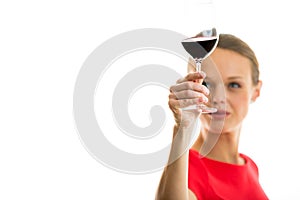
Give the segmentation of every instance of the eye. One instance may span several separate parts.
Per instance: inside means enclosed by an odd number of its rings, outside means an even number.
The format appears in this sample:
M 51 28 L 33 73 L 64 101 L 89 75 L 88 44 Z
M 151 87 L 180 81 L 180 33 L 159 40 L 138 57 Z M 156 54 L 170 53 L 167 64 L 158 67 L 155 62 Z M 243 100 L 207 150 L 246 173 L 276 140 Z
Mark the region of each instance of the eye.
M 238 83 L 234 82 L 230 83 L 229 82 L 229 87 L 232 88 L 239 88 L 242 86 Z

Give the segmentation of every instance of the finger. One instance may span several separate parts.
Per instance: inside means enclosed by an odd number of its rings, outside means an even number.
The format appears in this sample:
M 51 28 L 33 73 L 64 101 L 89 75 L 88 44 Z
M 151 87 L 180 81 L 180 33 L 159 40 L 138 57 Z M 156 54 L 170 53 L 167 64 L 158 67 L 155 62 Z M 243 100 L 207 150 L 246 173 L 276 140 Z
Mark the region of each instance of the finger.
M 206 76 L 206 74 L 202 71 L 200 72 L 193 72 L 189 73 L 184 77 L 180 79 L 178 79 L 176 83 L 178 83 L 176 84 L 184 82 L 189 81 L 195 81 L 200 79 L 204 79 Z
M 208 88 L 203 85 L 199 83 L 192 82 L 188 81 L 190 82 L 184 82 L 170 87 L 170 91 L 175 93 L 178 92 L 186 90 L 190 90 L 203 93 L 206 95 L 209 95 L 209 91 Z
M 203 103 L 207 103 L 208 101 L 208 99 L 204 96 L 201 97 L 192 99 L 182 99 L 178 100 L 172 99 L 169 100 L 169 105 L 171 109 L 173 108 L 177 109 L 178 108 L 182 108 L 187 107 L 193 105 L 199 105 Z
M 172 99 L 177 100 L 177 97 L 173 92 L 169 94 L 169 99 Z
M 172 98 L 175 98 L 179 100 L 182 99 L 189 99 L 200 98 L 207 99 L 207 98 L 203 93 L 191 90 L 181 90 L 183 91 L 175 92 L 173 93 Z

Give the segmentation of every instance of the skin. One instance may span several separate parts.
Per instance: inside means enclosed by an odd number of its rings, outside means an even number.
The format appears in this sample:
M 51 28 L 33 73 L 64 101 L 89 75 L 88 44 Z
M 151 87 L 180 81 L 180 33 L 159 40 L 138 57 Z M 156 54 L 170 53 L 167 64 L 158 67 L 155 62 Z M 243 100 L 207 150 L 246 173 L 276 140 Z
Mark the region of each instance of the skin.
M 215 119 L 212 115 L 203 114 L 200 118 L 202 123 L 201 134 L 192 148 L 196 150 L 200 149 L 205 139 L 209 139 L 216 128 L 211 128 L 211 120 L 214 119 L 216 125 L 219 125 L 220 121 L 224 124 L 221 131 L 220 130 L 216 133 L 221 133 L 218 138 L 217 142 L 212 149 L 206 156 L 207 157 L 216 160 L 234 164 L 244 164 L 243 160 L 238 153 L 238 149 L 239 137 L 243 121 L 247 115 L 250 103 L 256 100 L 260 93 L 262 83 L 260 80 L 257 85 L 254 85 L 251 78 L 251 63 L 247 58 L 233 51 L 217 48 L 215 52 L 211 56 L 212 59 L 216 64 L 221 76 L 223 83 L 218 85 L 217 81 L 213 80 L 214 79 L 209 80 L 216 93 L 211 100 L 212 105 L 222 111 L 226 111 L 226 115 L 216 115 Z M 208 74 L 210 73 L 209 68 L 210 67 L 204 68 Z
M 170 87 L 169 106 L 173 113 L 176 122 L 174 128 L 172 145 L 169 158 L 169 165 L 165 167 L 157 192 L 156 199 L 196 199 L 196 196 L 188 189 L 187 182 L 188 154 L 187 147 L 192 139 L 192 132 L 196 119 L 200 117 L 201 123 L 200 133 L 192 147 L 192 148 L 208 158 L 228 163 L 239 165 L 243 165 L 244 161 L 240 156 L 238 152 L 239 137 L 243 121 L 248 112 L 249 104 L 255 101 L 260 94 L 262 82 L 260 81 L 256 84 L 253 83 L 251 77 L 251 64 L 249 59 L 233 51 L 219 48 L 216 48 L 210 56 L 218 68 L 210 67 L 211 63 L 208 59 L 204 60 L 202 69 L 206 74 L 202 72 L 192 72 L 194 68 L 190 62 L 188 67 L 189 73 L 183 78 L 178 80 L 176 84 Z M 201 110 L 183 111 L 180 109 L 189 105 L 201 104 L 203 103 L 215 107 L 219 110 L 215 115 L 205 114 L 201 114 Z M 204 77 L 208 87 L 202 85 Z

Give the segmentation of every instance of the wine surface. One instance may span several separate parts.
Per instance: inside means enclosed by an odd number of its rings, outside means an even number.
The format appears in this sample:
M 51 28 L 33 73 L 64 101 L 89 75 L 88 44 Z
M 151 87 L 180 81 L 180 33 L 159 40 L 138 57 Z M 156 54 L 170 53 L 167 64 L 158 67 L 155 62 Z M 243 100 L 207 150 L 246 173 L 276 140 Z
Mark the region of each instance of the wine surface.
M 214 48 L 216 44 L 217 40 L 217 38 L 215 37 L 198 37 L 196 38 L 189 38 L 185 40 L 182 41 L 182 44 L 185 50 L 195 59 L 204 59 Z

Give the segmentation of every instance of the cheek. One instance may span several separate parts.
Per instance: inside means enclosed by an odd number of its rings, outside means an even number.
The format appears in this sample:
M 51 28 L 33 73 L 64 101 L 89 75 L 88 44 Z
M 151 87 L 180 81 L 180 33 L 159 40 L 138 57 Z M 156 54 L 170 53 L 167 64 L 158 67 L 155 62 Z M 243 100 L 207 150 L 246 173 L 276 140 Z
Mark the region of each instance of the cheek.
M 243 118 L 245 117 L 248 111 L 249 103 L 249 95 L 240 95 L 233 97 L 230 100 L 230 105 L 232 110 L 233 108 L 233 111 Z

